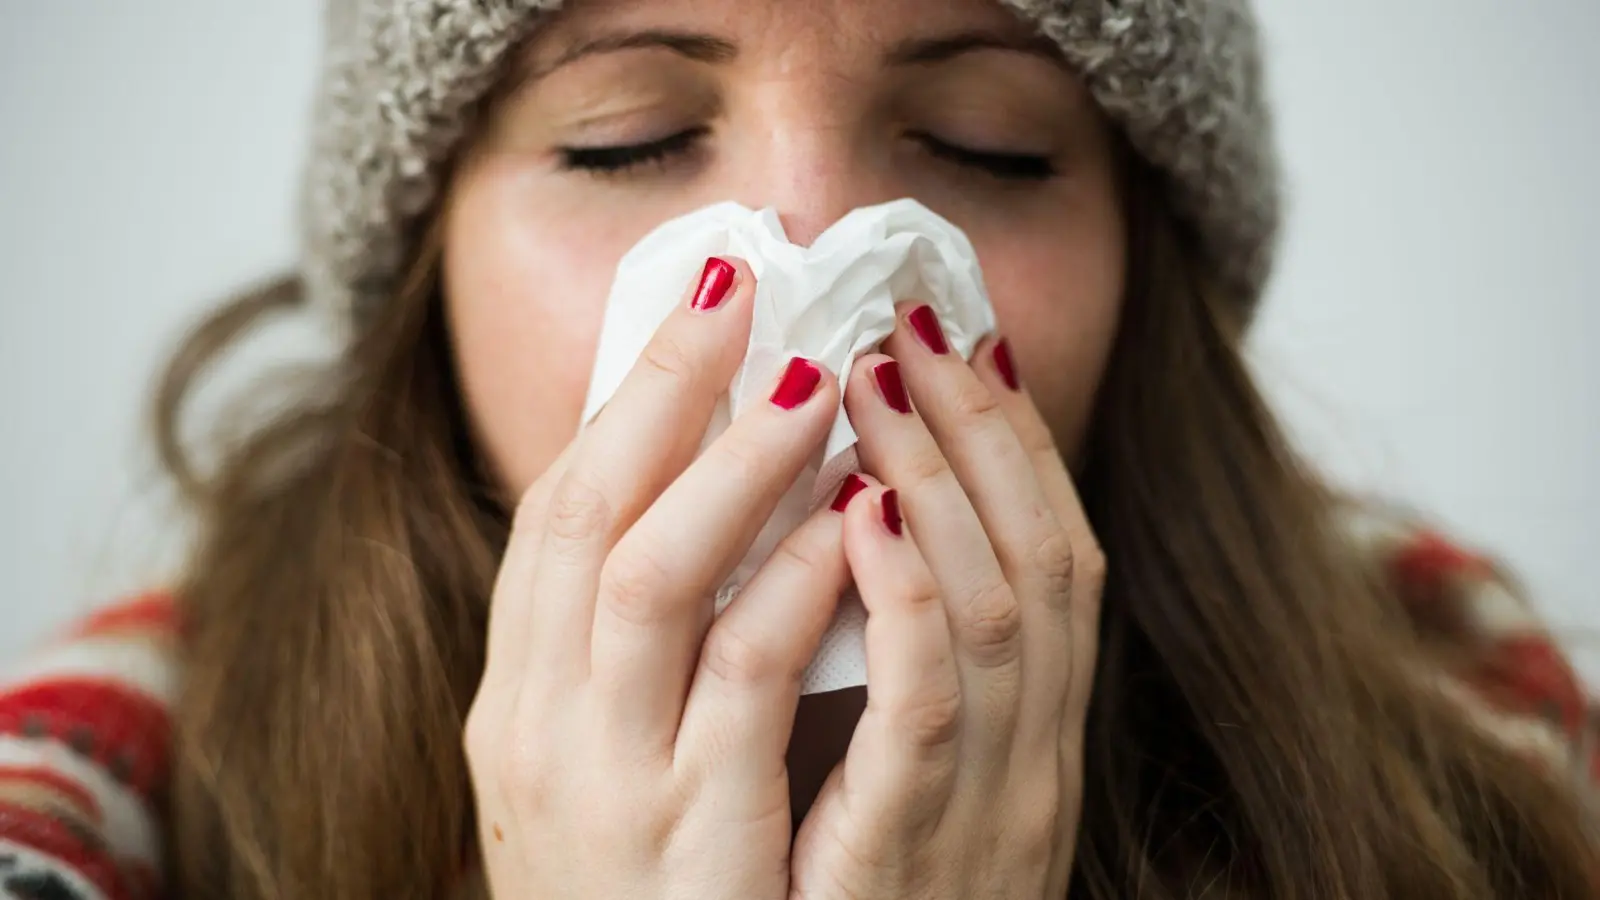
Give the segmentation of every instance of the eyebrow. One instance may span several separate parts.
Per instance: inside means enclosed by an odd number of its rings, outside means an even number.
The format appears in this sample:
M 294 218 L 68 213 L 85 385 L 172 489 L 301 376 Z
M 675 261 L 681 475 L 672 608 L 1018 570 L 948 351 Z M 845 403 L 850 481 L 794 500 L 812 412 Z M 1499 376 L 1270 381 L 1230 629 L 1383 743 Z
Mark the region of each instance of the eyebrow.
M 1041 35 L 1018 37 L 982 31 L 968 31 L 939 37 L 907 39 L 896 44 L 886 56 L 886 63 L 894 66 L 925 65 L 943 62 L 968 53 L 985 50 L 997 50 L 1021 53 L 1043 58 L 1059 66 L 1066 65 L 1056 44 Z
M 585 57 L 644 48 L 666 49 L 694 61 L 717 64 L 730 62 L 737 58 L 739 51 L 735 43 L 709 34 L 656 29 L 598 35 L 566 48 L 555 60 L 514 80 L 520 84 L 539 80 L 556 70 Z M 947 61 L 965 54 L 985 50 L 997 50 L 1022 53 L 1043 58 L 1057 65 L 1066 66 L 1057 45 L 1043 36 L 1017 37 L 982 31 L 968 31 L 943 36 L 906 39 L 894 45 L 885 56 L 885 64 L 892 66 L 929 65 Z
M 725 63 L 737 58 L 738 49 L 735 44 L 724 39 L 705 34 L 652 29 L 600 35 L 578 43 L 567 49 L 552 62 L 531 73 L 530 80 L 536 80 L 559 68 L 585 57 L 641 48 L 664 48 L 696 62 Z

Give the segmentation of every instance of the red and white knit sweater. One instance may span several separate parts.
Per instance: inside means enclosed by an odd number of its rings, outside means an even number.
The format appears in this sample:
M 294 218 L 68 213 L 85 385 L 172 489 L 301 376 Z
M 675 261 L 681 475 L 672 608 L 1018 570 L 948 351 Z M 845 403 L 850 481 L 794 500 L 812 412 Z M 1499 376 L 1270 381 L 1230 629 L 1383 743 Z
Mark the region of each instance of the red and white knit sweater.
M 174 603 L 167 595 L 151 594 L 132 599 L 93 615 L 0 682 L 0 897 L 39 900 L 117 900 L 160 897 L 163 799 L 169 760 L 170 726 L 168 710 L 177 686 L 172 654 L 178 633 Z M 1559 768 L 1582 767 L 1590 784 L 1600 785 L 1600 710 L 1532 613 L 1487 563 L 1427 532 L 1380 529 L 1367 536 L 1375 560 L 1397 584 L 1417 624 L 1427 636 L 1459 646 L 1467 663 L 1444 681 L 1490 728 L 1546 765 Z
M 170 741 L 168 708 L 177 692 L 172 650 L 177 631 L 174 606 L 168 596 L 147 594 L 92 615 L 0 683 L 0 897 L 60 900 L 151 898 L 161 896 L 161 815 Z

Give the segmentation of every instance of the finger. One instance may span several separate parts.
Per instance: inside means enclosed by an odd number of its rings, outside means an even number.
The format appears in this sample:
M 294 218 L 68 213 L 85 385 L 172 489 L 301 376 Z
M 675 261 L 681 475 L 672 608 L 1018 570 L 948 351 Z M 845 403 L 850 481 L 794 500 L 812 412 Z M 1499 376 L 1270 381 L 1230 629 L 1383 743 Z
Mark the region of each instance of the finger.
M 1081 715 L 1088 705 L 1089 686 L 1095 663 L 1100 610 L 1106 567 L 1104 553 L 1090 523 L 1073 480 L 1049 426 L 1030 397 L 1007 341 L 992 337 L 981 343 L 974 354 L 972 367 L 978 378 L 988 385 L 1028 457 L 1041 489 L 1068 537 L 1072 555 L 1071 588 L 1064 604 L 1054 607 L 1049 619 L 1056 628 L 1066 630 L 1071 649 L 1070 699 L 1074 710 Z
M 713 610 L 713 594 L 746 551 L 783 496 L 816 453 L 838 409 L 838 388 L 830 372 L 814 362 L 796 357 L 779 376 L 768 401 L 749 408 L 673 483 L 618 543 L 604 566 L 597 603 L 591 653 L 592 682 L 604 698 L 604 719 L 612 727 L 611 736 L 645 748 L 669 747 L 677 732 L 690 681 Z
M 511 529 L 491 595 L 487 631 L 487 647 L 484 678 L 519 677 L 525 671 L 534 601 L 532 588 L 550 497 L 569 465 L 576 441 L 569 443 L 545 471 L 522 495 L 513 514 Z
M 870 820 L 865 831 L 901 823 L 942 807 L 953 792 L 964 722 L 962 685 L 940 586 L 910 531 L 920 521 L 903 522 L 896 491 L 874 488 L 853 501 L 845 513 L 844 548 L 855 583 L 868 614 L 865 636 L 868 700 L 845 758 L 842 782 L 851 808 Z
M 1049 426 L 1028 393 L 1007 340 L 993 336 L 981 342 L 973 355 L 972 369 L 978 379 L 988 387 L 1026 454 L 1040 486 L 1059 522 L 1068 532 L 1074 546 L 1098 549 L 1099 545 L 1091 527 L 1075 485 Z
M 544 472 L 522 495 L 513 514 L 511 530 L 491 595 L 487 629 L 487 647 L 484 672 L 463 727 L 466 753 L 480 759 L 497 752 L 504 744 L 504 732 L 513 718 L 518 696 L 527 679 L 527 654 L 530 614 L 534 604 L 532 587 L 548 498 L 571 460 L 575 442 L 570 442 Z M 503 792 L 497 789 L 481 766 L 471 771 L 479 806 L 481 826 L 487 828 L 490 822 L 512 822 L 515 817 L 505 804 Z
M 939 322 L 926 305 L 901 308 L 901 325 L 885 347 L 901 360 L 908 386 L 929 429 L 979 514 L 1016 599 L 1016 622 L 1024 671 L 1019 706 L 1044 713 L 1055 723 L 1070 675 L 1071 646 L 1061 613 L 1071 594 L 1073 559 L 1071 541 L 1035 473 L 1033 463 L 1001 404 L 1004 398 L 955 352 L 936 352 L 945 346 Z M 1014 728 L 1013 736 L 1048 726 L 1043 721 L 1027 728 Z
M 941 589 L 951 623 L 968 715 L 983 723 L 970 734 L 967 749 L 974 759 L 987 760 L 986 767 L 997 772 L 1013 733 L 1023 678 L 1019 604 L 970 492 L 962 485 L 946 456 L 920 415 L 904 402 L 899 363 L 885 356 L 866 356 L 853 368 L 846 403 L 859 438 L 858 452 L 864 468 L 898 490 L 908 517 L 915 523 L 916 538 Z
M 755 279 L 743 261 L 715 259 L 708 261 L 699 284 L 665 320 L 606 407 L 579 436 L 572 461 L 549 499 L 537 566 L 529 645 L 536 658 L 567 659 L 579 647 L 577 678 L 586 674 L 596 592 L 603 563 L 618 537 L 689 463 L 703 438 L 719 395 L 726 390 L 746 350 Z
M 958 354 L 932 352 L 928 346 L 943 346 L 942 330 L 930 306 L 902 306 L 900 325 L 885 346 L 900 361 L 906 385 L 923 419 L 982 521 L 1008 579 L 1021 597 L 1028 601 L 1057 602 L 1065 596 L 1067 584 L 1065 569 L 1070 563 L 1055 511 L 1035 473 L 1033 463 L 1001 403 L 1006 398 L 986 384 Z M 933 338 L 917 338 L 918 329 L 939 335 Z
M 804 671 L 814 656 L 850 577 L 842 542 L 843 510 L 849 499 L 870 484 L 859 476 L 851 476 L 832 505 L 817 510 L 798 530 L 786 537 L 731 604 L 715 619 L 705 639 L 683 716 L 677 744 L 678 757 L 716 768 L 720 782 L 738 788 L 782 776 Z
M 1054 440 L 1052 431 L 1027 392 L 1025 380 L 1006 340 L 990 336 L 975 349 L 972 368 L 993 393 L 1032 463 L 1036 478 L 1068 536 L 1073 558 L 1071 590 L 1063 605 L 1049 609 L 1045 626 L 1027 631 L 1029 636 L 1060 646 L 1053 633 L 1065 632 L 1067 681 L 1052 692 L 1024 696 L 1017 746 L 1046 755 L 1055 753 L 1063 809 L 1073 813 L 1061 816 L 1060 845 L 1070 847 L 1082 801 L 1084 729 L 1091 696 L 1098 646 L 1099 615 L 1106 563 L 1064 459 Z M 1050 884 L 1065 886 L 1070 877 L 1071 854 L 1060 854 Z

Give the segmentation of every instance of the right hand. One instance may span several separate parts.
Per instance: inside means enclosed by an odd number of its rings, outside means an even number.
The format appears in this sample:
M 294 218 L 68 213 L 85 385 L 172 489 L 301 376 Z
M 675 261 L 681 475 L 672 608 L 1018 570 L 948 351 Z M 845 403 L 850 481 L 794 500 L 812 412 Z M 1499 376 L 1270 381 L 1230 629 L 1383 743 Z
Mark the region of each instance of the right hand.
M 789 537 L 722 616 L 713 619 L 713 594 L 822 441 L 839 406 L 838 384 L 824 367 L 813 393 L 787 410 L 774 402 L 750 409 L 696 459 L 716 402 L 741 362 L 747 344 L 755 277 L 744 264 L 733 260 L 737 281 L 714 310 L 696 311 L 686 302 L 665 322 L 614 398 L 522 498 L 492 597 L 486 671 L 466 722 L 465 747 L 477 802 L 480 844 L 491 892 L 501 900 L 533 897 L 782 900 L 788 894 L 791 817 L 785 756 L 799 695 L 800 676 L 815 651 L 849 575 L 840 539 L 843 517 L 825 508 Z

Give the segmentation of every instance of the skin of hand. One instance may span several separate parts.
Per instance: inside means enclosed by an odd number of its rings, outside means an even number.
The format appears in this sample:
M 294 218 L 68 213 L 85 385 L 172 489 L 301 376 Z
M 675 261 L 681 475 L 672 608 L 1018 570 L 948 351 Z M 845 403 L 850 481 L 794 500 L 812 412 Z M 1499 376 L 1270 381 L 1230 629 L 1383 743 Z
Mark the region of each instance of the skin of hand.
M 822 441 L 839 402 L 839 387 L 827 371 L 804 359 L 790 362 L 766 405 L 743 414 L 697 459 L 700 438 L 746 344 L 754 277 L 740 260 L 710 260 L 699 284 L 663 326 L 612 402 L 523 496 L 492 601 L 488 665 L 465 730 L 488 881 L 496 897 L 1035 897 L 1063 893 L 1075 838 L 1081 747 L 1102 563 L 1049 432 L 1018 384 L 1006 346 L 991 338 L 969 365 L 949 351 L 929 310 L 909 305 L 885 352 L 858 362 L 846 398 L 867 473 L 790 536 L 724 614 L 713 620 L 710 596 Z M 852 576 L 868 609 L 869 701 L 846 754 L 793 840 L 786 756 L 803 670 Z

